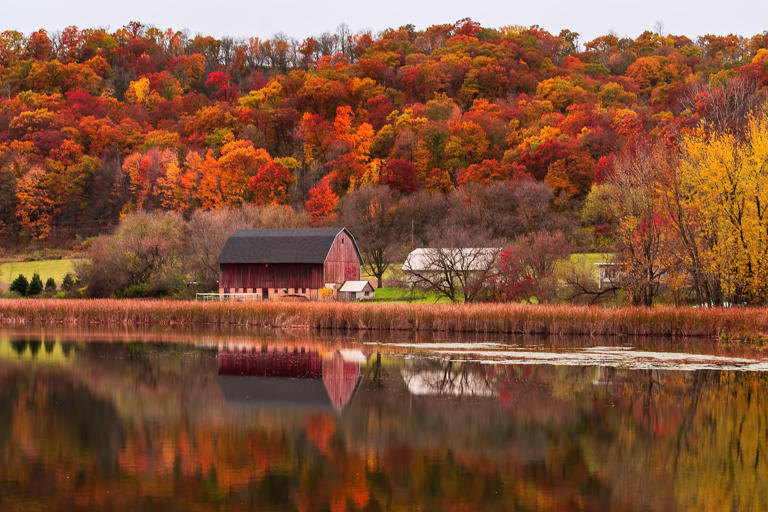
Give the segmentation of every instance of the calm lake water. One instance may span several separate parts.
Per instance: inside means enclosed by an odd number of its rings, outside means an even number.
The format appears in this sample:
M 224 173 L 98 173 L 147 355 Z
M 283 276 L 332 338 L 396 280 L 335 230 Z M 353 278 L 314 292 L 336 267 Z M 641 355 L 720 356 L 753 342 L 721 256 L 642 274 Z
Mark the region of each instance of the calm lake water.
M 471 345 L 459 340 L 354 340 L 291 334 L 117 333 L 0 331 L 0 510 L 334 510 L 522 510 L 703 511 L 768 509 L 768 366 L 758 353 L 736 353 L 702 342 L 679 350 L 666 340 L 609 342 L 562 340 L 485 340 Z

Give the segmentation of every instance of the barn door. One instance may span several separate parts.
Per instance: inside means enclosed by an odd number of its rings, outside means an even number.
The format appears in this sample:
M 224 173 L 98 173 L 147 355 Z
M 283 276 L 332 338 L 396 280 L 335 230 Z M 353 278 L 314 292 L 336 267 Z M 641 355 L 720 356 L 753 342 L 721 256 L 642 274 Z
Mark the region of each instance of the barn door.
M 263 300 L 267 300 L 269 297 L 269 289 L 267 288 L 263 288 L 262 291 L 262 298 Z

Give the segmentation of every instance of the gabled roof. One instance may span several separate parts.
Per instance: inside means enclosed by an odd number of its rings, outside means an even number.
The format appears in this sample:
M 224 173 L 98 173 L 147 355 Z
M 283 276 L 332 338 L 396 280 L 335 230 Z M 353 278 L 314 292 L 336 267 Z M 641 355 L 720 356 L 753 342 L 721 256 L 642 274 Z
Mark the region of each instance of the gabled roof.
M 410 252 L 401 270 L 408 272 L 421 271 L 439 271 L 442 265 L 441 261 L 448 262 L 458 270 L 463 271 L 482 270 L 494 261 L 502 249 L 496 248 L 418 248 Z
M 333 410 L 335 405 L 326 388 L 325 384 L 322 379 L 310 379 L 276 377 L 217 375 L 217 382 L 227 402 L 241 406 L 285 408 L 317 410 Z
M 346 228 L 299 228 L 297 229 L 267 229 L 237 230 L 230 236 L 221 252 L 217 262 L 221 264 L 241 264 L 286 263 L 323 264 L 335 239 L 344 230 L 353 242 L 359 261 L 363 263 L 354 238 Z
M 368 289 L 373 292 L 373 288 L 368 280 L 362 280 L 360 281 L 345 281 L 339 289 L 338 292 L 362 292 Z

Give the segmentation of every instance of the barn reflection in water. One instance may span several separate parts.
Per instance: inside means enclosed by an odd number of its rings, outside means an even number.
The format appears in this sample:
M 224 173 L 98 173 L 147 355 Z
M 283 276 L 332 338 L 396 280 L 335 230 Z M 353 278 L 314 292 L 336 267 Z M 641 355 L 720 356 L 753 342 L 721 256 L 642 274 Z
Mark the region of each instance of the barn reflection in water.
M 235 407 L 282 408 L 312 410 L 333 410 L 341 412 L 354 396 L 360 381 L 360 365 L 366 358 L 360 351 L 338 351 L 322 353 L 316 349 L 239 345 L 219 345 L 217 355 L 218 369 L 217 382 L 227 402 Z

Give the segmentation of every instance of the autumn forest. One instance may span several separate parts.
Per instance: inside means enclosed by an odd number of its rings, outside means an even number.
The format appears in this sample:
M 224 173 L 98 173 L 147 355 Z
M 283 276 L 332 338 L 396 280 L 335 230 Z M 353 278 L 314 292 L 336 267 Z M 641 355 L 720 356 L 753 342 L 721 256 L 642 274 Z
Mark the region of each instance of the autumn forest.
M 268 39 L 223 39 L 131 23 L 114 31 L 69 27 L 58 33 L 5 31 L 0 34 L 0 239 L 8 248 L 70 245 L 109 231 L 135 212 L 172 212 L 187 221 L 199 212 L 244 206 L 283 210 L 299 224 L 329 225 L 363 204 L 366 215 L 410 207 L 408 218 L 379 227 L 396 233 L 401 246 L 445 238 L 446 225 L 438 238 L 428 225 L 448 221 L 500 246 L 543 231 L 563 238 L 573 251 L 614 252 L 624 265 L 630 302 L 652 305 L 663 283 L 670 303 L 764 303 L 768 298 L 768 189 L 768 121 L 763 106 L 768 88 L 768 32 L 751 37 L 706 35 L 695 39 L 646 31 L 634 39 L 609 34 L 587 42 L 568 29 L 554 35 L 535 26 L 488 28 L 467 19 L 420 30 L 410 25 L 374 33 L 352 33 L 345 27 L 300 41 L 281 35 Z M 492 216 L 516 208 L 507 218 Z
M 540 1 L 535 7 L 548 28 L 565 16 L 575 26 L 556 32 L 520 24 L 528 4 L 515 4 L 512 20 L 497 1 L 383 8 L 413 20 L 451 20 L 459 8 L 499 24 L 488 27 L 467 17 L 452 23 L 356 31 L 343 24 L 328 32 L 258 36 L 288 19 L 324 27 L 315 10 L 363 16 L 362 23 L 390 24 L 373 4 L 349 6 L 283 2 L 216 6 L 187 0 L 182 9 L 141 1 L 124 6 L 79 0 L 62 6 L 0 8 L 0 188 L 0 510 L 333 510 L 768 511 L 768 308 L 768 33 L 727 35 L 736 4 L 704 12 L 691 6 L 576 5 L 589 23 Z M 656 14 L 686 31 L 674 9 L 708 33 L 669 34 L 661 26 L 628 36 L 606 31 L 613 24 L 640 26 Z M 216 31 L 215 13 L 229 33 L 253 27 L 243 38 L 128 21 L 129 16 L 159 16 L 168 7 L 166 22 Z M 604 23 L 606 34 L 590 40 L 574 30 L 595 31 L 591 23 Z M 755 7 L 742 15 L 765 20 Z

